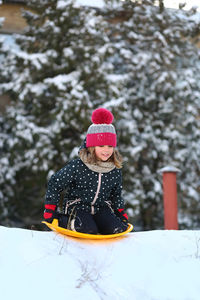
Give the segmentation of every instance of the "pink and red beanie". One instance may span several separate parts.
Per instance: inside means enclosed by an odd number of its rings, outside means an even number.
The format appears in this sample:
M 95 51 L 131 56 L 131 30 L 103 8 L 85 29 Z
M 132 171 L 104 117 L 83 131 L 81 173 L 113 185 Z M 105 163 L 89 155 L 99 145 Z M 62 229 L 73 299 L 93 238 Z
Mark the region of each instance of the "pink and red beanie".
M 108 110 L 104 108 L 99 108 L 95 110 L 94 110 L 92 114 L 92 118 L 91 119 L 93 124 L 89 126 L 87 133 L 86 140 L 86 147 L 91 147 L 108 145 L 109 146 L 116 147 L 117 143 L 117 138 L 116 134 L 115 127 L 111 124 L 114 118 L 112 113 Z

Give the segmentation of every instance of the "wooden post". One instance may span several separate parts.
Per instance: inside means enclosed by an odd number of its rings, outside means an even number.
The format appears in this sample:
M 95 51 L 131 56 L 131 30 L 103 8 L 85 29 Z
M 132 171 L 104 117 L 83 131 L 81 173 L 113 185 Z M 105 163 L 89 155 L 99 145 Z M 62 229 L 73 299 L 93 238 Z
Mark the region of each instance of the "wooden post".
M 172 166 L 168 166 L 164 168 L 163 168 L 158 172 L 163 174 L 163 192 L 164 212 L 164 225 L 165 229 L 170 230 L 178 230 L 178 215 L 177 196 L 176 172 L 180 172 L 180 170 Z

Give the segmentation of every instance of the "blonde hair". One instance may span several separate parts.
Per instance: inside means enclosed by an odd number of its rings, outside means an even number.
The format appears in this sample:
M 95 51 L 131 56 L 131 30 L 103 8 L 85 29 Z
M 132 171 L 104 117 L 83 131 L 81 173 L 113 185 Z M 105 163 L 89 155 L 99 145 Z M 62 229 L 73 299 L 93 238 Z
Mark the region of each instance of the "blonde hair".
M 79 155 L 79 157 L 83 160 L 87 155 L 87 162 L 91 164 L 98 164 L 98 160 L 95 153 L 95 147 L 87 147 L 89 148 L 84 148 L 80 150 Z M 119 151 L 114 148 L 113 150 L 113 154 L 111 156 L 108 160 L 108 162 L 113 162 L 117 169 L 118 167 L 118 169 L 122 168 L 123 159 Z

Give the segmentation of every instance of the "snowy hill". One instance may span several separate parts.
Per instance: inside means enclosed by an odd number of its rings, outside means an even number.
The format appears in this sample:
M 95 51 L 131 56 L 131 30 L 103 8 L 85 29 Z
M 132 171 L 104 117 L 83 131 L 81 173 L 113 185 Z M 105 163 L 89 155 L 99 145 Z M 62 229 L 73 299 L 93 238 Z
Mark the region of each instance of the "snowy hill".
M 1 244 L 0 259 L 0 271 L 1 295 L 3 300 L 11 300 L 15 299 L 26 300 L 46 299 L 50 300 L 59 299 L 68 299 L 95 300 L 99 299 L 120 300 L 199 300 L 200 296 L 200 231 L 155 231 L 131 233 L 123 238 L 110 241 L 92 241 L 69 238 L 50 232 L 43 232 L 19 229 L 0 227 L 0 240 Z

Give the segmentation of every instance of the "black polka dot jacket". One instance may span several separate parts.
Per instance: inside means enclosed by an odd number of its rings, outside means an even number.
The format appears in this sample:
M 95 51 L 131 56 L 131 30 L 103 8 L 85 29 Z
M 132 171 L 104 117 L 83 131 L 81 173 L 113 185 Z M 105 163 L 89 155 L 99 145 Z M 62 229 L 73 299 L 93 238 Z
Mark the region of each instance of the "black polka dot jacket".
M 121 169 L 115 168 L 109 172 L 105 173 L 99 173 L 91 170 L 84 164 L 80 158 L 77 158 L 68 163 L 67 165 L 53 175 L 50 179 L 48 183 L 48 187 L 46 193 L 45 204 L 52 204 L 59 205 L 62 191 L 65 191 L 64 201 L 63 206 L 65 213 L 67 209 L 71 210 L 75 205 L 77 209 L 81 209 L 92 213 L 93 214 L 97 211 L 99 211 L 102 207 L 109 206 L 114 210 L 121 208 L 124 208 L 124 202 L 121 197 L 122 183 L 122 178 Z

